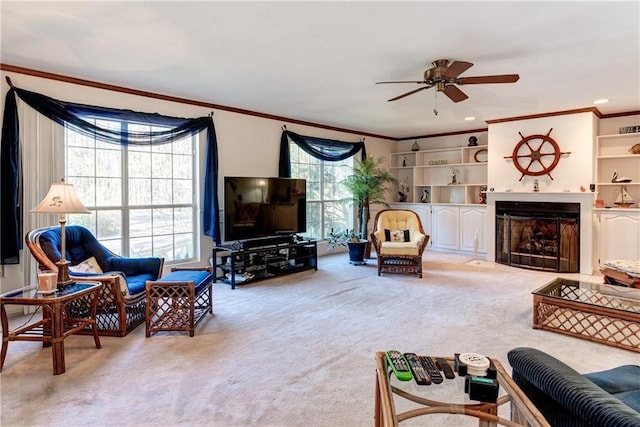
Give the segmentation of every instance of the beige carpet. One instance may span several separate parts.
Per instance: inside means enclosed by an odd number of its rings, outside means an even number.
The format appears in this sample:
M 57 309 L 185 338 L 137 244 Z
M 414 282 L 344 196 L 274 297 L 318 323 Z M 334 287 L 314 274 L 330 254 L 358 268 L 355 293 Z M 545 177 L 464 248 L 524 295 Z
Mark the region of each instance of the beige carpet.
M 376 276 L 375 259 L 366 266 L 349 266 L 343 253 L 320 258 L 318 272 L 307 272 L 241 286 L 233 292 L 227 284 L 214 285 L 214 314 L 203 321 L 193 339 L 184 334 L 158 334 L 145 339 L 143 325 L 124 338 L 102 337 L 103 349 L 96 350 L 90 337 L 74 336 L 65 341 L 67 373 L 53 377 L 50 351 L 36 343 L 10 342 L 4 369 L 0 377 L 2 426 L 82 426 L 86 425 L 131 426 L 372 426 L 373 420 L 375 372 L 374 355 L 376 350 L 396 349 L 406 352 L 447 355 L 457 352 L 476 352 L 498 358 L 510 370 L 505 353 L 515 346 L 533 346 L 552 354 L 584 373 L 630 363 L 640 364 L 640 356 L 632 352 L 531 328 L 531 292 L 552 279 L 556 275 L 493 265 L 469 263 L 470 257 L 428 251 L 424 258 L 424 279 L 399 275 Z M 459 416 L 433 416 L 407 425 L 478 425 Z M 450 386 L 431 389 L 446 398 L 463 392 Z M 26 318 L 12 319 L 13 328 Z

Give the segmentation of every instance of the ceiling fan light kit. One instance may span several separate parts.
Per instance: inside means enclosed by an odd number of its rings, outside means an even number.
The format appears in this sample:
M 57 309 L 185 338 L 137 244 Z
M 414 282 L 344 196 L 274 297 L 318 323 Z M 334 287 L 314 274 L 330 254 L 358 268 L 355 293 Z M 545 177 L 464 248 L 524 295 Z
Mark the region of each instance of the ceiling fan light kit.
M 469 97 L 455 85 L 484 84 L 507 83 L 516 83 L 519 79 L 519 74 L 512 74 L 485 76 L 459 77 L 458 76 L 473 66 L 473 63 L 462 61 L 455 61 L 451 63 L 445 59 L 433 61 L 431 68 L 427 69 L 424 73 L 422 81 L 388 81 L 378 82 L 375 84 L 386 84 L 409 83 L 419 84 L 424 86 L 404 93 L 388 100 L 388 102 L 395 101 L 429 88 L 436 87 L 436 92 L 442 92 L 455 103 L 463 101 Z M 437 106 L 434 112 L 437 116 Z

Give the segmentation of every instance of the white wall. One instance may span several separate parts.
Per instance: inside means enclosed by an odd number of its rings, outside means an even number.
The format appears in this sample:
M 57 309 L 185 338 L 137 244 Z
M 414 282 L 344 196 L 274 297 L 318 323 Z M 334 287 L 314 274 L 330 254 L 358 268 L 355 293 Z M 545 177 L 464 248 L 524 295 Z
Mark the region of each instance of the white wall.
M 581 206 L 581 215 L 580 230 L 581 241 L 580 274 L 593 274 L 597 265 L 597 231 L 593 219 L 593 194 L 588 192 L 589 184 L 595 182 L 595 154 L 596 136 L 604 134 L 617 134 L 620 127 L 640 123 L 639 116 L 627 116 L 599 120 L 596 115 L 589 112 L 493 124 L 489 126 L 489 145 L 488 186 L 496 191 L 488 193 L 486 243 L 488 261 L 495 261 L 495 200 L 515 200 L 565 202 L 578 202 Z M 550 172 L 552 179 L 547 176 L 525 176 L 519 181 L 522 174 L 515 167 L 512 160 L 503 158 L 509 156 L 521 138 L 520 133 L 525 137 L 532 134 L 547 134 L 552 127 L 550 135 L 557 143 L 561 151 L 570 153 L 561 157 L 555 169 Z M 540 192 L 533 193 L 533 179 L 538 179 Z M 581 193 L 581 187 L 586 188 L 586 193 Z
M 599 126 L 599 130 L 598 135 L 607 135 L 618 134 L 621 127 L 626 127 L 631 126 L 640 125 L 640 114 L 633 115 L 618 117 L 614 117 L 600 120 Z
M 589 189 L 589 184 L 594 182 L 593 173 L 595 138 L 597 134 L 597 117 L 591 112 L 500 123 L 490 125 L 488 133 L 489 147 L 488 172 L 488 186 L 498 191 L 530 192 L 533 188 L 533 180 L 538 179 L 540 192 L 562 192 L 568 188 L 571 192 L 580 191 L 581 186 Z M 522 174 L 514 165 L 512 160 L 503 157 L 511 156 L 514 148 L 522 138 L 519 133 L 526 137 L 533 134 L 545 135 L 553 128 L 549 136 L 556 141 L 561 151 L 571 153 L 561 156 L 557 165 L 550 173 L 552 178 L 547 175 L 537 176 L 524 176 L 521 180 Z M 533 148 L 537 148 L 539 141 L 532 141 Z M 545 157 L 544 164 L 552 157 Z M 548 143 L 544 147 L 551 147 Z
M 363 137 L 356 133 L 341 132 L 315 127 L 294 124 L 221 110 L 213 110 L 219 150 L 219 198 L 222 203 L 222 178 L 227 175 L 246 176 L 277 176 L 280 140 L 282 125 L 286 124 L 288 129 L 297 133 L 340 140 L 357 142 Z M 117 108 L 123 108 L 147 112 L 156 112 L 165 115 L 187 117 L 207 116 L 213 109 L 193 105 L 161 100 L 67 83 L 16 73 L 9 73 L 2 71 L 0 75 L 2 92 L 0 107 L 4 110 L 5 97 L 9 88 L 4 76 L 9 76 L 16 87 L 41 93 L 61 100 Z M 23 277 L 22 264 L 0 267 L 0 292 L 5 292 L 25 285 Z M 370 137 L 365 137 L 368 156 L 384 157 L 388 161 L 396 143 L 390 140 Z M 209 237 L 202 236 L 198 265 L 208 262 L 213 244 Z M 199 147 L 204 162 L 204 140 Z M 31 255 L 25 247 L 26 253 L 21 253 L 21 258 Z M 200 99 L 204 102 L 215 102 L 215 100 Z M 319 254 L 323 254 L 325 249 L 319 249 Z M 264 113 L 277 114 L 277 112 L 271 111 Z
M 479 145 L 489 145 L 488 172 L 487 180 L 489 188 L 493 187 L 495 192 L 488 194 L 489 202 L 487 206 L 485 242 L 484 246 L 487 250 L 487 259 L 492 262 L 495 258 L 495 200 L 541 200 L 561 202 L 578 202 L 581 206 L 581 273 L 592 274 L 597 263 L 597 231 L 594 226 L 593 213 L 593 193 L 588 192 L 589 184 L 594 183 L 595 150 L 596 136 L 604 134 L 617 134 L 620 127 L 640 123 L 640 115 L 600 119 L 592 112 L 578 113 L 490 124 L 487 132 L 470 133 L 478 138 Z M 571 152 L 561 156 L 556 167 L 550 172 L 552 179 L 546 174 L 538 177 L 524 176 L 514 165 L 511 156 L 515 147 L 522 138 L 534 134 L 548 134 L 558 145 L 561 152 Z M 421 150 L 467 145 L 470 134 L 456 135 L 417 139 Z M 399 141 L 397 151 L 409 151 L 414 141 Z M 538 178 L 540 193 L 533 193 L 533 181 Z M 539 141 L 534 141 L 533 148 L 538 148 Z M 546 144 L 544 152 L 552 146 Z M 581 192 L 581 187 L 585 188 L 585 192 Z
M 592 210 L 593 198 L 588 192 L 589 184 L 594 182 L 594 154 L 599 119 L 591 112 L 580 113 L 491 124 L 489 128 L 489 143 L 488 178 L 487 223 L 488 232 L 484 235 L 488 261 L 495 261 L 495 200 L 516 200 L 561 202 L 579 202 L 581 206 L 580 235 L 580 273 L 590 275 L 593 271 L 594 247 L 594 232 L 592 220 Z M 556 167 L 547 174 L 539 176 L 523 175 L 514 165 L 514 161 L 510 157 L 515 147 L 522 138 L 533 134 L 548 135 L 558 144 L 561 152 L 570 153 L 561 156 Z M 550 144 L 546 143 L 541 151 L 544 153 L 553 151 Z M 541 140 L 531 140 L 532 149 L 538 149 Z M 539 185 L 539 193 L 533 193 L 534 182 L 537 178 Z M 548 165 L 552 156 L 544 157 L 543 164 Z M 585 188 L 588 193 L 581 193 L 581 187 Z M 529 164 L 527 160 L 520 165 Z
M 508 184 L 515 191 L 531 192 L 533 177 L 525 177 L 519 182 L 520 174 L 509 160 L 503 158 L 509 156 L 520 138 L 519 132 L 526 136 L 532 134 L 545 134 L 553 127 L 551 135 L 563 151 L 572 151 L 569 155 L 562 156 L 556 168 L 551 173 L 553 181 L 546 176 L 538 177 L 541 192 L 563 191 L 567 185 L 575 193 L 581 185 L 587 187 L 593 180 L 593 167 L 595 136 L 599 134 L 618 134 L 619 127 L 640 124 L 640 115 L 599 120 L 591 113 L 576 114 L 491 124 L 487 132 L 418 139 L 418 143 L 423 150 L 451 146 L 466 146 L 469 136 L 476 135 L 479 145 L 489 144 L 488 183 L 498 191 L 503 191 Z M 218 140 L 219 158 L 219 191 L 222 191 L 222 179 L 225 175 L 276 176 L 278 172 L 279 142 L 283 124 L 298 133 L 347 141 L 358 141 L 362 137 L 356 133 L 340 132 L 315 127 L 284 123 L 280 121 L 235 113 L 222 110 L 213 110 Z M 175 116 L 194 117 L 208 115 L 213 109 L 187 104 L 160 100 L 62 82 L 16 73 L 7 73 L 2 70 L 0 108 L 4 109 L 5 95 L 9 88 L 4 76 L 9 75 L 16 86 L 63 100 L 119 108 L 124 108 Z M 410 150 L 413 140 L 398 142 L 376 138 L 366 137 L 368 156 L 383 157 L 389 162 L 391 152 Z M 22 265 L 0 267 L 0 291 L 4 292 L 24 285 Z M 210 255 L 213 244 L 210 238 L 202 236 L 199 264 L 205 263 Z M 319 254 L 325 254 L 322 244 L 319 249 Z M 207 102 L 216 100 L 197 100 Z M 278 114 L 272 111 L 264 113 Z

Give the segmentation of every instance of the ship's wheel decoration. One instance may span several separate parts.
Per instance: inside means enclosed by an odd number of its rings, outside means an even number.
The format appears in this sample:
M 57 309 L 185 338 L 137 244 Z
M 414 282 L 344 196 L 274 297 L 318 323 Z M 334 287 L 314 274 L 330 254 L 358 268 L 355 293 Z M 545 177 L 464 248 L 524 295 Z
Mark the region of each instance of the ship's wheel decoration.
M 503 157 L 506 159 L 512 159 L 516 168 L 522 173 L 519 182 L 525 175 L 532 176 L 539 176 L 547 174 L 552 181 L 553 179 L 550 173 L 557 165 L 561 155 L 572 153 L 570 152 L 562 152 L 557 143 L 550 135 L 552 127 L 546 135 L 538 134 L 529 135 L 525 137 L 519 132 L 521 139 L 514 148 L 512 155 Z

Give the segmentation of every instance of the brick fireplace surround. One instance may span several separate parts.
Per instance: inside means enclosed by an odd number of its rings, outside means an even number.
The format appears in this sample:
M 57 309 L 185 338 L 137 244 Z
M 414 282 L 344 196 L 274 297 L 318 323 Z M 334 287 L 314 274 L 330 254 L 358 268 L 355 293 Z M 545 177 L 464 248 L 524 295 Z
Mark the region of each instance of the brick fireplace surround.
M 487 192 L 487 212 L 486 221 L 488 232 L 486 237 L 487 257 L 488 261 L 495 262 L 496 247 L 495 230 L 496 224 L 495 220 L 496 212 L 496 201 L 515 201 L 561 203 L 579 203 L 580 207 L 580 269 L 579 273 L 589 275 L 593 274 L 594 268 L 595 247 L 593 225 L 593 205 L 595 194 L 587 192 Z

